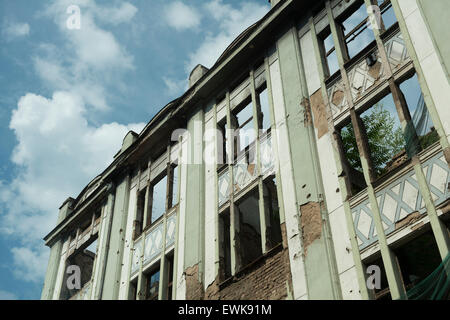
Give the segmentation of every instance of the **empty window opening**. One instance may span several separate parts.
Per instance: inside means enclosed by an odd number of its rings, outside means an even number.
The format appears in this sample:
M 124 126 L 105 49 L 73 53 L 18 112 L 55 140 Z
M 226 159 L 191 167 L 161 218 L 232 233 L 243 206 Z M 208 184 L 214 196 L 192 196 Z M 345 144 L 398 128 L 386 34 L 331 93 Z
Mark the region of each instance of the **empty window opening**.
M 324 58 L 325 68 L 325 79 L 335 74 L 339 69 L 339 65 L 335 46 L 333 37 L 329 27 L 327 27 L 322 33 L 319 37 L 321 43 L 320 43 L 322 54 Z
M 349 123 L 340 130 L 340 135 L 337 137 L 341 140 L 339 142 L 342 147 L 344 156 L 342 160 L 343 162 L 343 167 L 349 181 L 351 190 L 351 194 L 354 195 L 361 191 L 367 187 L 363 172 L 361 161 L 356 139 L 352 123 Z
M 167 295 L 166 299 L 168 300 L 172 300 L 173 286 L 173 282 L 174 262 L 174 257 L 173 253 L 168 256 L 167 257 L 166 265 L 167 273 Z
M 366 264 L 366 274 L 368 267 L 373 266 L 378 267 L 380 272 L 380 278 L 378 279 L 375 277 L 372 278 L 373 282 L 370 284 L 373 286 L 374 294 L 376 300 L 392 300 L 392 299 L 384 265 L 381 257 L 374 261 Z M 373 270 L 371 275 L 375 276 L 376 275 Z
M 178 167 L 176 164 L 172 164 L 170 170 L 170 180 L 171 178 L 170 185 L 169 185 L 171 189 L 170 193 L 169 206 L 170 208 L 173 207 L 178 204 L 179 199 L 178 198 L 178 190 L 179 176 L 178 178 L 179 172 Z
M 66 263 L 66 267 L 64 275 L 60 297 L 60 299 L 65 300 L 70 299 L 79 292 L 91 281 L 93 274 L 94 263 L 97 255 L 98 237 L 94 236 L 96 237 L 89 241 L 84 244 L 76 251 L 72 255 L 67 258 Z M 80 289 L 75 288 L 71 289 L 68 287 L 67 282 L 68 277 L 74 275 L 74 273 L 70 274 L 66 273 L 68 266 L 76 266 L 80 268 Z
M 231 257 L 230 234 L 230 214 L 229 210 L 227 210 L 219 215 L 219 259 L 220 279 L 223 281 L 231 276 Z
M 382 176 L 396 168 L 402 164 L 408 159 L 405 150 L 405 142 L 393 98 L 391 93 L 390 93 L 370 108 L 361 114 L 362 123 L 366 132 L 372 164 L 372 169 L 377 178 Z
M 145 296 L 146 300 L 158 300 L 159 289 L 160 275 L 160 271 L 159 266 L 158 264 L 157 268 L 144 275 L 145 283 L 145 292 L 146 292 Z
M 397 19 L 390 0 L 377 0 L 377 3 L 380 9 L 381 16 L 384 26 L 385 30 L 387 30 L 391 27 L 396 23 L 397 23 Z
M 281 232 L 279 210 L 279 206 L 277 192 L 277 182 L 275 176 L 272 176 L 265 180 L 263 184 L 265 216 L 266 216 L 267 241 L 266 246 L 268 250 L 274 247 L 278 244 L 282 242 L 282 237 Z
M 270 109 L 269 102 L 268 91 L 266 86 L 264 86 L 262 90 L 259 92 L 258 96 L 260 108 L 259 119 L 259 127 L 262 132 L 263 133 L 269 131 L 271 127 Z
M 136 300 L 137 298 L 137 277 L 135 280 L 130 282 L 129 293 L 129 300 Z
M 435 128 L 425 102 L 423 94 L 416 73 L 412 77 L 402 82 L 399 86 L 405 98 L 415 131 L 419 139 L 421 149 L 425 149 L 439 140 L 439 136 Z M 406 139 L 408 139 L 408 132 L 406 132 Z
M 152 185 L 151 210 L 150 224 L 152 224 L 156 221 L 165 213 L 166 209 L 167 182 L 167 175 L 165 175 L 158 181 Z
M 432 231 L 429 231 L 418 237 L 397 249 L 395 251 L 401 271 L 403 281 L 406 290 L 409 290 L 426 278 L 441 264 L 442 260 Z
M 218 145 L 217 153 L 218 153 L 217 157 L 218 165 L 220 166 L 224 164 L 228 163 L 228 146 L 227 127 L 226 118 L 225 118 L 217 124 L 217 147 Z
M 364 2 L 361 0 L 359 8 L 348 15 L 341 23 L 342 28 L 344 36 L 345 43 L 347 48 L 348 58 L 351 59 L 354 57 L 371 43 L 375 40 L 374 34 L 369 25 L 367 8 Z
M 240 155 L 254 142 L 256 137 L 255 130 L 253 122 L 253 104 L 251 101 L 243 105 L 243 109 L 238 109 L 232 113 L 232 127 L 235 131 L 233 132 L 234 140 L 233 139 L 234 147 L 234 160 Z
M 142 190 L 143 191 L 138 192 L 137 201 L 137 208 L 135 224 L 134 229 L 134 239 L 135 239 L 140 236 L 143 230 L 143 224 L 145 207 L 145 203 L 146 189 Z
M 258 191 L 254 190 L 238 201 L 235 205 L 235 214 L 239 221 L 239 229 L 237 230 L 238 236 L 237 236 L 239 243 L 239 253 L 241 260 L 242 266 L 246 266 L 258 258 L 262 255 L 261 233 L 260 224 L 259 201 Z

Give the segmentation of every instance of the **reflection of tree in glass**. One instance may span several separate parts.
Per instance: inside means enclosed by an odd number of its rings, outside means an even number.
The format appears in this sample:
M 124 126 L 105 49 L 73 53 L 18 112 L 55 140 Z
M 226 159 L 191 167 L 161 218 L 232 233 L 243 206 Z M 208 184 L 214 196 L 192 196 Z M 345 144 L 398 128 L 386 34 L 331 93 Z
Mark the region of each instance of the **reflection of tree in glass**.
M 367 133 L 373 168 L 378 176 L 384 174 L 386 170 L 386 166 L 400 151 L 404 150 L 404 141 L 402 131 L 400 127 L 396 128 L 395 119 L 388 110 L 384 109 L 383 105 L 379 103 L 369 110 L 372 111 L 361 117 Z M 351 123 L 342 129 L 342 138 L 344 149 L 346 152 L 347 158 L 352 167 L 357 170 L 362 171 L 362 167 L 354 133 Z

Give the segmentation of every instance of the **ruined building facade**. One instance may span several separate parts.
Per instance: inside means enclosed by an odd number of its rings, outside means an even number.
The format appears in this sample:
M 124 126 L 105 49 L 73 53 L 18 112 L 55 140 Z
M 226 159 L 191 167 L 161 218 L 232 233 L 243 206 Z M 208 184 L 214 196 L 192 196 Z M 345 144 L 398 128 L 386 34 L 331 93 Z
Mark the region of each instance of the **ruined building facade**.
M 74 199 L 70 198 L 61 205 L 57 225 L 44 239 L 51 252 L 41 299 L 399 299 L 437 268 L 449 253 L 450 91 L 449 79 L 450 51 L 448 22 L 450 14 L 447 0 L 302 0 L 274 0 L 267 15 L 243 32 L 228 48 L 210 70 L 200 65 L 191 72 L 189 89 L 180 97 L 163 107 L 139 134 L 130 131 L 111 164 Z M 73 265 L 81 268 L 80 290 L 66 285 L 74 273 Z M 373 266 L 377 266 L 381 278 L 379 286 L 366 285 Z

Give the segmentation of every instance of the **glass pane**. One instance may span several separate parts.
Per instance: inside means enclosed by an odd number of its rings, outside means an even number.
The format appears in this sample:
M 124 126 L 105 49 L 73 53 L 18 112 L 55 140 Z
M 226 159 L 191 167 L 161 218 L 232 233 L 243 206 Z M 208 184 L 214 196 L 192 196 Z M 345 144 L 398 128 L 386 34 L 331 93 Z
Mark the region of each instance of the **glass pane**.
M 155 222 L 155 221 L 163 215 L 165 211 L 166 196 L 167 182 L 167 176 L 164 176 L 157 184 L 153 186 L 152 203 L 152 208 L 151 223 Z
M 405 144 L 402 131 L 396 110 L 392 95 L 389 94 L 361 115 L 362 121 L 366 129 L 370 152 L 373 168 L 377 176 L 381 176 L 395 168 L 407 160 L 405 149 Z
M 271 127 L 271 123 L 269 107 L 268 91 L 266 87 L 259 95 L 261 110 L 262 124 L 262 128 L 260 128 L 264 131 L 266 131 Z
M 175 206 L 178 202 L 178 186 L 179 180 L 178 176 L 179 174 L 179 170 L 178 166 L 176 166 L 172 168 L 172 206 Z
M 366 22 L 356 30 L 346 40 L 348 51 L 349 57 L 352 58 L 356 55 L 361 51 L 375 39 L 373 31 L 369 28 L 368 28 Z M 355 11 L 352 15 L 343 22 L 344 31 L 344 35 L 347 36 L 351 32 L 362 22 L 368 17 L 367 8 L 363 2 L 359 9 Z
M 418 80 L 416 73 L 414 76 L 404 82 L 399 86 L 405 97 L 414 127 L 418 136 L 422 148 L 424 149 L 440 139 L 432 121 L 426 105 L 424 99 Z
M 239 228 L 240 254 L 243 267 L 247 265 L 262 255 L 262 253 L 259 213 L 259 199 L 258 192 L 256 189 L 237 203 L 235 213 L 238 217 L 239 221 Z
M 158 269 L 157 271 L 153 273 L 148 276 L 147 290 L 148 294 L 147 295 L 147 299 L 156 300 L 158 299 L 159 283 L 160 276 L 160 272 Z
M 326 58 L 328 66 L 329 73 L 329 77 L 335 73 L 339 70 L 339 66 L 337 58 L 336 50 L 333 51 L 333 52 L 329 54 Z M 327 54 L 330 50 L 334 48 L 334 43 L 333 39 L 332 34 L 328 34 L 330 35 L 324 40 L 325 50 L 325 54 Z

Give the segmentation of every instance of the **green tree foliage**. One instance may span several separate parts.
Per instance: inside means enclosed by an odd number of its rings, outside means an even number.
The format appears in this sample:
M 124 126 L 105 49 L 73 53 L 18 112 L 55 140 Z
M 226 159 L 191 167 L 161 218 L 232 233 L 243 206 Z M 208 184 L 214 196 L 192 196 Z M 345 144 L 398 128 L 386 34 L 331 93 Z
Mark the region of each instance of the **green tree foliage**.
M 389 111 L 384 108 L 382 104 L 377 104 L 371 108 L 367 114 L 361 117 L 366 129 L 372 161 L 374 169 L 378 176 L 382 175 L 386 168 L 386 164 L 397 154 L 404 149 L 405 145 L 401 128 L 395 126 L 395 118 L 391 115 Z M 354 169 L 362 171 L 362 167 L 353 127 L 350 123 L 342 129 L 341 134 L 344 148 L 349 162 Z

